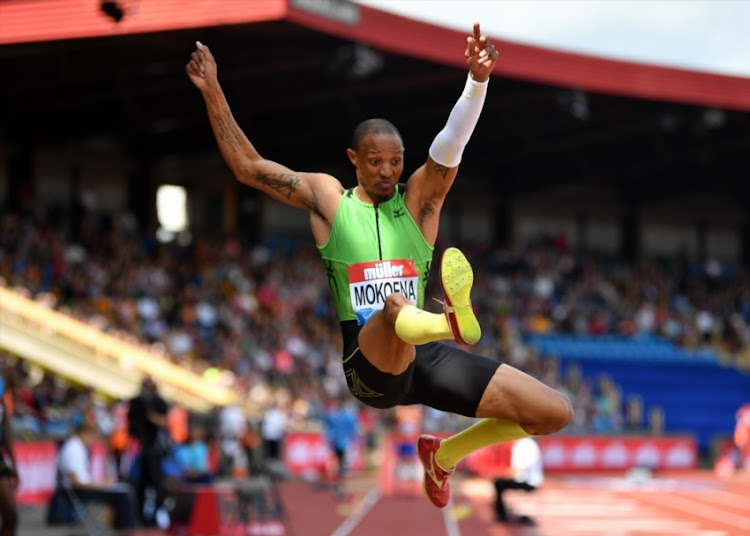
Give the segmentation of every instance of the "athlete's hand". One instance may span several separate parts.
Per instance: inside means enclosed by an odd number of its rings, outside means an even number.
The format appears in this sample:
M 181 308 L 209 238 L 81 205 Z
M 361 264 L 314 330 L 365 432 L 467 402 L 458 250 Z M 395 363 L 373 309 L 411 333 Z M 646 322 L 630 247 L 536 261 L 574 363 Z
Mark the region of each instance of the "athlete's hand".
M 465 52 L 466 61 L 471 73 L 473 79 L 479 82 L 483 82 L 488 79 L 497 61 L 499 54 L 487 36 L 480 33 L 480 26 L 478 22 L 475 22 L 473 28 L 473 35 L 467 38 L 467 46 Z
M 186 67 L 187 74 L 195 86 L 202 92 L 214 85 L 218 85 L 216 62 L 208 47 L 204 45 L 200 42 L 196 40 L 196 50 L 191 53 L 190 60 Z

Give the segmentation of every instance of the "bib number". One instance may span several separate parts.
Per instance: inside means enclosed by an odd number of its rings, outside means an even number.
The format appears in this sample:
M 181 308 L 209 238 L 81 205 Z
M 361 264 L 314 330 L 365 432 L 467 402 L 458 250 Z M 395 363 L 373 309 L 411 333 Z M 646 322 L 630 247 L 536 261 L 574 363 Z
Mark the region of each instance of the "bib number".
M 348 266 L 351 304 L 354 312 L 360 320 L 360 324 L 364 323 L 361 317 L 368 317 L 376 311 L 383 309 L 386 297 L 392 293 L 399 292 L 412 302 L 417 304 L 418 273 L 412 261 L 407 259 L 396 259 L 392 260 L 361 263 Z

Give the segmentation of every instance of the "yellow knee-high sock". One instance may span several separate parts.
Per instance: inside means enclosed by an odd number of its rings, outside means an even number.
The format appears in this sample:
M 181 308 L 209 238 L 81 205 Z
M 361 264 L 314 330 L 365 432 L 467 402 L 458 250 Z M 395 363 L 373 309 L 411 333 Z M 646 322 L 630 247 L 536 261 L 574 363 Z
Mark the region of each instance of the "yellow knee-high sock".
M 530 436 L 520 425 L 512 421 L 504 419 L 485 418 L 466 429 L 450 437 L 443 440 L 436 454 L 436 460 L 443 469 L 451 469 L 462 459 L 471 453 L 484 447 Z
M 420 309 L 412 305 L 407 305 L 400 310 L 395 323 L 395 332 L 403 341 L 415 345 L 419 345 L 434 341 L 440 340 L 453 339 L 453 335 L 445 315 L 428 312 Z

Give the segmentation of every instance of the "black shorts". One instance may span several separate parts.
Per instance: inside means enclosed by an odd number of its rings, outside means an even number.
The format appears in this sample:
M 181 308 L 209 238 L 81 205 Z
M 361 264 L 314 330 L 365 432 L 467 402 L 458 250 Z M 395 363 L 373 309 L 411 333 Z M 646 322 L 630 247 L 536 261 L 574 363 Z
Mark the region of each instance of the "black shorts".
M 481 398 L 492 377 L 502 362 L 473 354 L 446 344 L 434 342 L 416 346 L 416 358 L 403 373 L 396 375 L 380 371 L 368 361 L 359 348 L 356 335 L 347 337 L 345 332 L 345 349 L 343 357 L 343 366 L 349 391 L 364 404 L 381 409 L 389 408 L 399 405 L 423 404 L 444 411 L 474 418 Z

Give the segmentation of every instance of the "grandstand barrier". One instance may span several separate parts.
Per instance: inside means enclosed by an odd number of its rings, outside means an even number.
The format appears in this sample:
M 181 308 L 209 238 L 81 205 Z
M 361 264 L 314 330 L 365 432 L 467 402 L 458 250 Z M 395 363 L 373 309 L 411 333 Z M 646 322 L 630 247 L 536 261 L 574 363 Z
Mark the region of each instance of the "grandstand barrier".
M 547 473 L 558 473 L 624 471 L 634 468 L 647 467 L 656 470 L 692 470 L 697 467 L 698 453 L 696 438 L 687 436 L 674 437 L 628 436 L 583 436 L 553 435 L 538 438 Z M 54 491 L 58 445 L 53 441 L 16 441 L 14 445 L 20 480 L 20 485 L 16 493 L 19 504 L 38 506 L 46 504 Z M 286 436 L 283 450 L 284 464 L 291 475 L 324 479 L 334 456 L 324 436 L 318 432 L 294 432 Z M 384 456 L 380 468 L 391 473 L 389 489 L 394 490 L 411 488 L 417 471 L 409 463 L 407 455 L 400 459 L 395 456 Z M 92 476 L 95 482 L 106 482 L 114 479 L 106 444 L 99 442 L 92 447 Z M 495 462 L 490 449 L 483 449 L 473 454 L 466 464 L 473 473 L 492 472 Z M 361 440 L 350 453 L 348 468 L 355 473 L 365 469 L 366 449 Z M 396 452 L 399 442 L 394 435 L 385 436 L 382 443 L 387 452 Z M 737 465 L 750 471 L 750 449 L 746 449 L 743 459 Z
M 671 436 L 659 437 L 643 436 L 553 435 L 538 438 L 544 461 L 546 472 L 553 473 L 624 471 L 634 468 L 647 467 L 653 470 L 694 470 L 698 463 L 698 448 L 696 439 L 691 436 Z M 287 467 L 293 475 L 319 477 L 327 459 L 331 454 L 324 436 L 317 432 L 290 433 L 285 437 L 284 458 Z M 406 455 L 401 456 L 397 448 L 400 442 L 396 436 L 389 435 L 383 438 L 382 444 L 381 471 L 380 480 L 385 492 L 412 489 L 412 468 Z M 489 474 L 492 469 L 493 460 L 484 457 L 492 454 L 485 449 L 472 454 L 471 471 L 475 472 L 484 467 Z M 361 443 L 353 453 L 353 461 L 363 460 L 366 456 Z M 354 463 L 349 467 L 354 471 L 362 469 L 362 463 Z
M 283 445 L 283 458 L 286 468 L 292 475 L 321 480 L 326 480 L 332 464 L 336 463 L 335 456 L 324 435 L 319 432 L 294 432 L 286 435 Z M 363 439 L 358 438 L 353 449 L 348 452 L 346 461 L 348 469 L 352 471 L 360 471 L 365 467 L 366 451 Z
M 38 507 L 46 505 L 49 501 L 56 487 L 56 467 L 57 455 L 59 448 L 57 442 L 48 440 L 42 441 L 16 441 L 13 446 L 19 477 L 19 486 L 16 492 L 16 499 L 19 504 Z M 103 442 L 97 442 L 92 445 L 90 450 L 91 468 L 91 475 L 94 483 L 100 483 L 111 482 L 115 480 L 112 466 L 109 459 L 107 445 Z
M 655 470 L 693 470 L 697 467 L 698 457 L 698 447 L 696 439 L 691 436 L 676 437 L 670 436 L 662 437 L 640 436 L 570 436 L 560 435 L 539 437 L 545 469 L 549 473 L 559 472 L 596 471 L 619 471 L 642 467 L 646 467 Z
M 625 471 L 635 468 L 648 468 L 655 471 L 665 470 L 674 471 L 697 469 L 698 456 L 697 441 L 692 437 L 610 436 L 581 436 L 551 435 L 537 438 L 542 454 L 546 473 L 606 472 L 617 471 Z M 483 449 L 472 454 L 467 460 L 466 464 L 471 471 L 481 475 L 495 473 L 498 467 L 508 463 L 492 449 Z
M 14 452 L 17 464 L 17 469 L 19 476 L 19 486 L 16 492 L 16 498 L 18 503 L 23 505 L 42 506 L 47 504 L 55 488 L 56 482 L 56 459 L 58 448 L 54 441 L 41 441 L 37 442 L 14 442 Z

